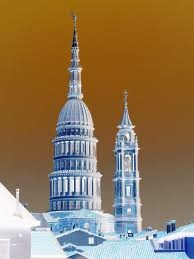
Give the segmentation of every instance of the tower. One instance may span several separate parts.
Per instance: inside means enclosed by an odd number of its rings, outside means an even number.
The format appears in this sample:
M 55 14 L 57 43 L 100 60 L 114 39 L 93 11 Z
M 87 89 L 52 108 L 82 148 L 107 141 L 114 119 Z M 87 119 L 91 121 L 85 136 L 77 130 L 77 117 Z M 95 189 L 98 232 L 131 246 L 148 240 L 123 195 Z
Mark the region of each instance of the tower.
M 69 86 L 68 100 L 60 112 L 56 129 L 57 133 L 53 141 L 54 149 L 53 172 L 49 175 L 50 185 L 50 211 L 75 210 L 79 210 L 84 208 L 90 210 L 101 210 L 101 186 L 100 188 L 101 174 L 97 170 L 96 145 L 98 140 L 93 135 L 94 128 L 93 125 L 92 117 L 88 108 L 82 100 L 83 96 L 81 88 L 81 71 L 82 69 L 79 64 L 79 49 L 76 23 L 77 17 L 73 16 L 74 22 L 73 38 L 71 52 L 71 64 L 68 70 L 70 75 Z
M 121 122 L 119 126 L 118 125 L 119 130 L 116 137 L 115 148 L 115 172 L 113 181 L 114 183 L 114 201 L 115 227 L 115 232 L 119 234 L 130 232 L 135 233 L 140 232 L 142 227 L 141 210 L 141 206 L 139 188 L 139 180 L 140 182 L 138 167 L 138 146 L 137 137 L 133 129 L 134 127 L 129 117 L 127 103 L 127 93 L 125 90 L 124 95 L 124 108 L 123 117 Z

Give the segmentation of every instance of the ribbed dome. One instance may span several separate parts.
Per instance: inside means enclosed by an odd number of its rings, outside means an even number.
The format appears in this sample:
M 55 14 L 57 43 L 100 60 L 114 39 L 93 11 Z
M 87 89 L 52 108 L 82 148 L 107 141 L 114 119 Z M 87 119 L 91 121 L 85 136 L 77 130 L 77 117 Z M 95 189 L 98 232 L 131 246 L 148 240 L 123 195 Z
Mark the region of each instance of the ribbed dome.
M 93 123 L 90 111 L 89 110 L 85 103 L 80 99 L 76 99 L 69 99 L 64 106 L 61 111 L 59 115 L 58 121 L 58 125 L 79 125 L 88 126 L 93 128 Z

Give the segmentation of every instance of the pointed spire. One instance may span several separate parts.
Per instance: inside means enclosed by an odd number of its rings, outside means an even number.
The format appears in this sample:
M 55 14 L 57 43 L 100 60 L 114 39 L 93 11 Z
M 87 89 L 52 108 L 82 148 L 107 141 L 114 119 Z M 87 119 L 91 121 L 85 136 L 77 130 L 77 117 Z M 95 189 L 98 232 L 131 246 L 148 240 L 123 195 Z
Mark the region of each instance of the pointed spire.
M 69 70 L 70 75 L 69 88 L 68 98 L 77 98 L 81 99 L 83 96 L 82 92 L 81 91 L 81 72 L 82 68 L 79 65 L 79 60 L 80 62 L 79 55 L 78 39 L 77 30 L 77 17 L 76 15 L 72 15 L 74 24 L 73 35 L 72 45 L 71 52 L 71 64 L 68 70 Z
M 126 105 L 128 105 L 127 101 L 128 93 L 125 89 L 124 94 L 124 111 L 122 120 L 120 126 L 122 128 L 126 128 L 131 127 L 129 128 L 133 127 L 133 126 L 129 117 L 128 110 L 128 106 Z
M 77 23 L 76 25 L 77 20 L 77 16 L 75 15 L 73 15 L 74 26 L 73 39 L 72 44 L 72 48 L 78 48 L 78 43 L 77 28 Z

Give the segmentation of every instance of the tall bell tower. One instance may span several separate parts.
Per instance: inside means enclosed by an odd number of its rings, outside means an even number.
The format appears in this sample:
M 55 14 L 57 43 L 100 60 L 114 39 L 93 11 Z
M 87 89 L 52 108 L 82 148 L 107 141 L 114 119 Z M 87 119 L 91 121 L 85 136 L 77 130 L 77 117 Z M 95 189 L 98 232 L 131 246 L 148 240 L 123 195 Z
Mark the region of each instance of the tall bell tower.
M 138 150 L 139 152 L 137 137 L 134 131 L 134 126 L 131 122 L 128 112 L 127 99 L 127 93 L 125 90 L 124 95 L 124 109 L 122 121 L 118 127 L 119 130 L 116 137 L 115 148 L 115 170 L 113 182 L 114 182 L 114 202 L 115 228 L 115 232 L 119 234 L 126 233 L 136 233 L 142 231 L 141 205 L 140 198 L 139 185 L 140 177 L 139 179 L 138 162 Z

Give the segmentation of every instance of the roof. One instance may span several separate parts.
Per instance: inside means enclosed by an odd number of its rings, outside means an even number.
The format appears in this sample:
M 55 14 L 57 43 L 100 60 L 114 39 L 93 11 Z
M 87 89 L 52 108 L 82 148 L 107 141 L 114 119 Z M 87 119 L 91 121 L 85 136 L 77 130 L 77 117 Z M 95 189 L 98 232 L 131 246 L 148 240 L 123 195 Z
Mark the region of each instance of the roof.
M 74 229 L 73 229 L 69 231 L 61 233 L 57 235 L 56 234 L 56 238 L 62 237 L 63 236 L 70 235 L 72 233 L 79 232 L 80 231 L 88 234 L 89 235 L 96 236 L 97 237 L 105 240 L 105 238 L 103 237 L 88 231 L 84 229 L 76 228 Z
M 129 117 L 128 110 L 127 106 L 125 106 L 122 120 L 120 126 L 123 128 L 129 128 L 127 127 L 131 128 L 133 126 Z
M 68 258 L 69 258 L 76 255 L 76 257 L 74 257 L 79 259 L 80 258 L 84 258 L 83 254 L 77 251 L 70 251 L 72 252 L 67 252 L 67 254 Z
M 40 225 L 37 227 L 35 228 L 49 228 L 50 229 L 49 225 L 44 217 L 42 213 L 32 213 L 32 215 L 36 220 L 40 222 Z
M 75 218 L 73 219 L 80 218 L 78 219 L 83 218 L 96 219 L 103 218 L 103 220 L 107 218 L 109 221 L 110 219 L 111 218 L 114 222 L 114 218 L 113 215 L 106 213 L 101 212 L 103 211 L 95 211 L 84 209 L 80 209 L 82 210 L 66 211 L 61 211 L 51 212 L 45 213 L 43 214 L 45 218 L 48 222 L 56 222 L 60 220 L 60 219 L 71 218 Z
M 1 223 L 3 223 L 12 219 L 16 220 L 16 198 L 6 189 L 2 183 L 0 183 L 0 206 L 1 210 L 0 211 L 0 215 Z M 39 225 L 39 223 L 31 214 L 27 209 L 23 207 L 21 203 L 19 203 L 19 208 L 21 216 L 20 219 L 23 223 L 30 226 L 30 227 L 34 227 Z
M 179 252 L 181 253 L 155 253 L 150 241 L 138 241 L 132 240 L 130 241 L 107 241 L 102 244 L 84 252 L 83 255 L 90 258 L 91 259 L 119 259 L 117 258 L 124 259 L 149 259 L 188 259 L 188 258 L 185 253 Z
M 87 106 L 82 100 L 77 98 L 72 98 L 74 99 L 69 99 L 63 107 L 59 115 L 58 121 L 58 125 L 56 126 L 64 126 L 73 125 L 74 127 L 79 125 L 80 126 L 87 126 L 91 128 L 93 128 L 93 122 L 91 114 Z
M 182 226 L 176 229 L 177 230 L 171 233 L 182 232 L 194 232 L 194 223 L 189 224 L 184 226 Z
M 32 258 L 34 258 L 40 256 L 48 256 L 49 258 L 53 258 L 51 256 L 56 257 L 62 259 L 67 258 L 66 254 L 64 253 L 57 240 L 50 230 L 46 230 L 48 231 L 32 231 L 31 236 L 32 237 L 31 244 L 31 250 Z
M 139 239 L 144 238 L 147 236 L 151 236 L 158 233 L 158 230 L 154 230 L 146 231 L 145 230 L 141 232 L 136 234 L 135 233 L 135 237 L 134 235 L 135 239 Z
M 178 228 L 174 231 L 167 234 L 165 231 L 163 235 L 157 235 L 157 239 L 156 237 L 155 241 L 163 242 L 165 240 L 170 240 L 186 237 L 193 237 L 194 235 L 194 223 L 190 224 L 187 225 L 183 226 L 182 226 Z
M 181 236 L 181 237 L 186 236 L 190 236 L 194 234 L 194 223 L 189 224 L 184 226 L 182 226 L 178 228 L 174 231 L 167 234 L 166 231 L 161 231 L 157 232 L 157 238 L 153 240 L 166 240 L 170 239 L 169 240 L 175 237 Z M 191 234 L 191 235 L 189 234 L 190 232 Z M 182 232 L 182 235 L 181 234 Z

